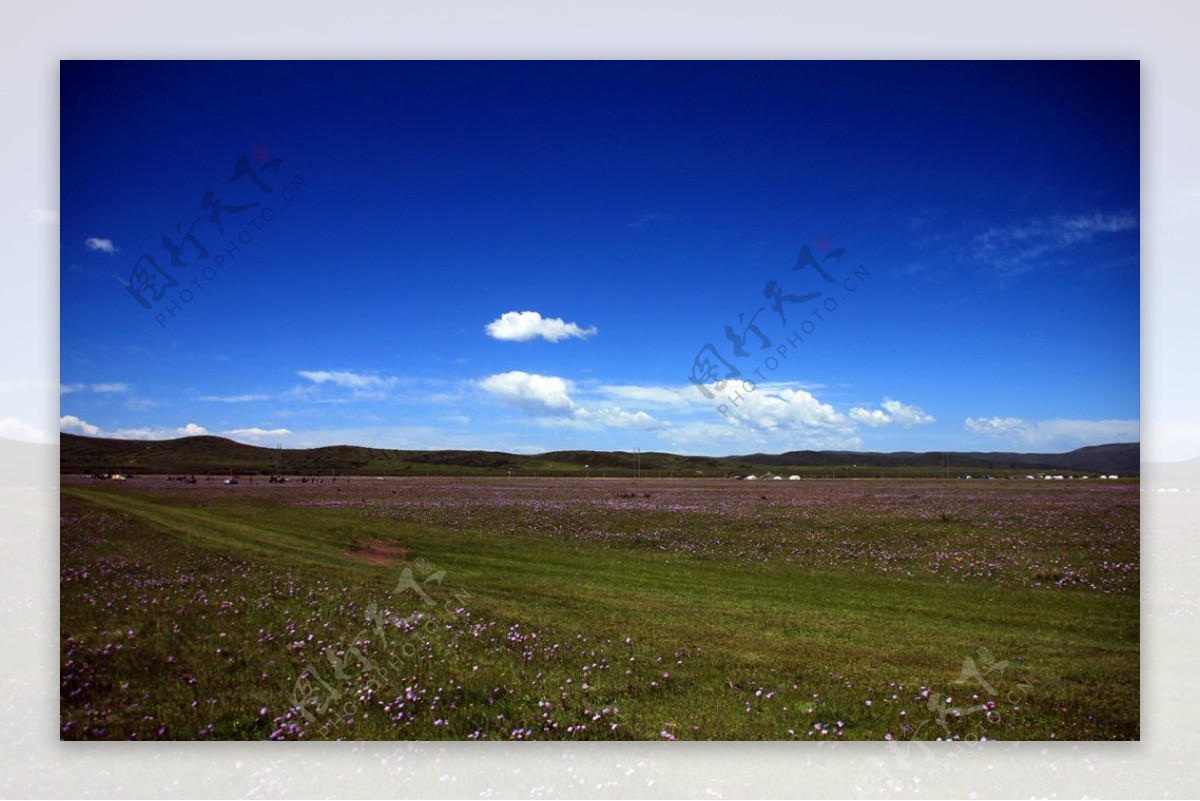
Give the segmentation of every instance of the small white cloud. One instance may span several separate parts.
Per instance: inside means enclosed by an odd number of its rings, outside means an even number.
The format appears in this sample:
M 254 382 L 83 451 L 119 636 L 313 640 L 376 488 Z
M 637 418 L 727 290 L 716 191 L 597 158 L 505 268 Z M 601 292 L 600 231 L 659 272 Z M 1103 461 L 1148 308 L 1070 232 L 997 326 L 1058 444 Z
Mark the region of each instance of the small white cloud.
M 395 386 L 400 380 L 395 377 L 385 377 L 356 373 L 349 371 L 298 371 L 298 375 L 317 384 L 328 384 L 359 391 L 378 391 Z
M 119 251 L 111 239 L 90 237 L 85 240 L 84 244 L 87 249 L 91 251 L 100 251 L 109 254 L 114 254 Z
M 206 428 L 194 423 L 175 428 L 156 428 L 146 427 L 117 429 L 113 431 L 106 431 L 73 415 L 60 416 L 60 431 L 98 437 L 131 440 L 158 440 L 171 439 L 183 436 L 198 436 L 210 434 Z
M 668 428 L 669 424 L 658 420 L 644 411 L 631 412 L 615 407 L 604 407 L 593 410 L 576 407 L 570 417 L 553 417 L 541 419 L 541 424 L 553 427 L 565 427 L 589 430 L 604 428 L 635 428 L 646 431 Z
M 101 429 L 97 426 L 91 424 L 73 415 L 60 416 L 60 431 L 65 431 L 69 433 L 76 433 L 88 436 L 96 436 L 100 435 Z
M 966 418 L 963 428 L 974 433 L 1000 438 L 1021 446 L 1055 450 L 1067 450 L 1085 446 L 1115 443 L 1136 442 L 1140 439 L 1140 420 L 1085 420 L 1060 418 L 1037 421 L 1030 421 L 1015 417 L 992 417 L 988 418 Z
M 1086 244 L 1105 234 L 1111 234 L 1137 229 L 1139 225 L 1138 217 L 1130 211 L 1119 211 L 1111 213 L 1096 212 L 1071 216 L 1058 215 L 1047 218 L 1031 220 L 1023 224 L 1001 228 L 993 227 L 976 236 L 974 242 L 976 258 L 1008 276 L 1015 276 L 1033 269 L 1045 261 L 1061 257 L 1064 253 L 1077 246 Z
M 966 418 L 964 425 L 965 429 L 972 432 L 991 436 L 1024 438 L 1032 428 L 1031 424 L 1023 419 L 1015 417 L 991 417 L 989 418 Z
M 584 338 L 597 334 L 596 327 L 584 328 L 573 322 L 569 323 L 560 318 L 543 318 L 537 311 L 510 311 L 485 326 L 486 333 L 496 340 L 513 341 L 528 341 L 539 337 L 550 342 L 557 342 L 566 338 Z
M 490 376 L 480 381 L 480 387 L 499 399 L 533 414 L 569 414 L 575 405 L 570 396 L 570 385 L 564 379 L 554 376 L 546 376 L 518 371 L 512 371 Z
M 85 392 L 99 393 L 103 394 L 108 393 L 123 393 L 129 391 L 129 386 L 121 382 L 109 382 L 105 383 L 98 383 L 88 384 L 80 383 L 68 385 L 60 384 L 60 394 L 67 394 Z
M 144 397 L 133 397 L 125 402 L 124 406 L 131 411 L 145 411 L 162 405 L 160 401 Z
M 37 223 L 58 223 L 58 212 L 53 210 L 43 209 L 33 209 L 30 214 L 30 221 Z
M 200 397 L 199 400 L 207 402 L 238 403 L 253 402 L 266 400 L 270 397 L 265 394 L 242 394 L 240 395 L 219 396 L 209 395 Z
M 692 450 L 699 448 L 706 451 L 718 443 L 722 444 L 725 453 L 755 450 L 755 445 L 745 445 L 747 430 L 719 422 L 707 422 L 699 421 L 673 426 L 663 431 L 658 435 L 672 447 Z
M 288 435 L 292 433 L 289 429 L 283 428 L 278 428 L 269 430 L 257 427 L 228 430 L 221 433 L 228 436 L 251 438 L 270 437 L 276 437 Z
M 630 412 L 618 408 L 614 409 L 601 409 L 594 413 L 593 417 L 606 427 L 635 428 L 642 430 L 654 430 L 662 428 L 667 425 L 643 411 Z
M 133 440 L 158 440 L 175 438 L 180 434 L 180 429 L 170 429 L 166 430 L 143 427 L 134 429 L 118 429 L 112 432 L 104 432 L 99 435 L 107 438 Z
M 697 405 L 698 400 L 706 400 L 692 387 L 641 386 L 637 385 L 603 385 L 598 388 L 599 393 L 607 397 L 651 407 L 684 410 Z
M 908 405 L 892 399 L 885 399 L 880 409 L 867 409 L 860 407 L 852 408 L 849 412 L 849 417 L 855 421 L 871 427 L 877 427 L 887 425 L 897 425 L 908 427 L 933 423 L 937 420 L 918 406 Z

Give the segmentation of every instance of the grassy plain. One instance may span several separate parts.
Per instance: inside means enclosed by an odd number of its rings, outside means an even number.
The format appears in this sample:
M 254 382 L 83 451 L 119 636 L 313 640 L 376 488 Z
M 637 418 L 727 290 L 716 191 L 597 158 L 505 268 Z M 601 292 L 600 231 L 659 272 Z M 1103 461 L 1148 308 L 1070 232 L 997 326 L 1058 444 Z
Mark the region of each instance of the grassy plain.
M 61 722 L 63 739 L 936 739 L 1136 739 L 1139 735 L 1139 496 L 1137 482 L 925 481 L 900 479 L 758 482 L 715 480 L 360 478 L 315 484 L 183 483 L 152 477 L 121 483 L 63 477 L 61 508 Z

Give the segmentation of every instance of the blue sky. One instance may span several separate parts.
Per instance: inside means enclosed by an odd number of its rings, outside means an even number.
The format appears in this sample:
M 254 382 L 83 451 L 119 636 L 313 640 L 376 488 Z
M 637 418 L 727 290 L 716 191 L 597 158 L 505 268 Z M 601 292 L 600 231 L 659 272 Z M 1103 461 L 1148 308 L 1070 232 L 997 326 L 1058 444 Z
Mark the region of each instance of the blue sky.
M 1135 62 L 63 62 L 61 68 L 61 245 L 60 429 L 130 439 L 213 433 L 256 444 L 298 447 L 345 443 L 398 448 L 478 448 L 522 452 L 562 449 L 634 449 L 720 454 L 801 449 L 1054 451 L 1139 437 L 1139 65 Z M 704 394 L 690 379 L 721 378 L 741 374 Z

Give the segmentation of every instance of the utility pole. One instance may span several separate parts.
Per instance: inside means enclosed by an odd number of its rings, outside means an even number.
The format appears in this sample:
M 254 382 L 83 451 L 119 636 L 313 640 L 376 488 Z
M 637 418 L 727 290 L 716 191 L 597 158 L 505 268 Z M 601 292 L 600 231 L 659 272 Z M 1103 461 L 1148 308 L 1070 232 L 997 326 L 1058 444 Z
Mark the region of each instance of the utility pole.
M 640 479 L 640 445 L 636 449 L 636 478 Z

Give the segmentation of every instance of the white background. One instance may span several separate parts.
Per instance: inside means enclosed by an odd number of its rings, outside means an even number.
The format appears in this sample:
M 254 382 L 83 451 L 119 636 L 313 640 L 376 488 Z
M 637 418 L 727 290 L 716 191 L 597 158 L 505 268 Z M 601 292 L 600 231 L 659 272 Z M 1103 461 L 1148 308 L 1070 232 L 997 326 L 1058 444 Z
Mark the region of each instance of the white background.
M 1183 2 L 827 2 L 589 2 L 289 3 L 231 2 L 47 2 L 20 6 L 6 0 L 0 7 L 0 159 L 4 190 L 0 195 L 0 435 L 56 442 L 58 406 L 58 226 L 33 212 L 58 209 L 58 59 L 216 58 L 1126 58 L 1142 63 L 1142 442 L 1146 461 L 1200 457 L 1199 378 L 1192 345 L 1200 280 L 1188 236 L 1200 223 L 1198 48 L 1200 5 Z M 1199 610 L 1194 584 L 1200 565 L 1192 535 L 1200 518 L 1200 494 L 1143 494 L 1142 587 L 1142 741 L 1137 743 L 991 743 L 909 754 L 907 767 L 882 744 L 500 744 L 60 743 L 58 739 L 58 559 L 56 478 L 50 465 L 25 488 L 0 488 L 0 795 L 44 797 L 325 797 L 822 797 L 1129 797 L 1200 796 L 1196 728 L 1190 712 L 1200 707 Z

